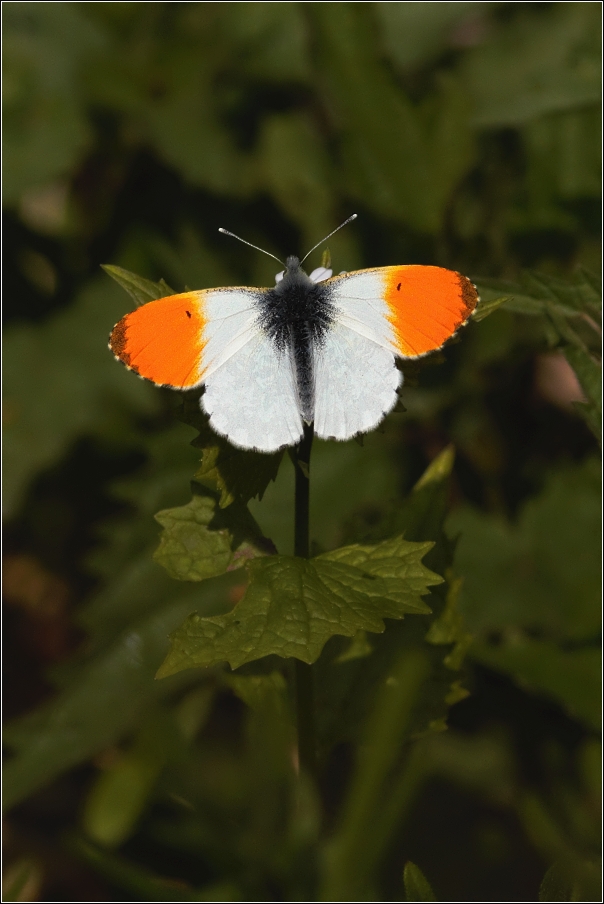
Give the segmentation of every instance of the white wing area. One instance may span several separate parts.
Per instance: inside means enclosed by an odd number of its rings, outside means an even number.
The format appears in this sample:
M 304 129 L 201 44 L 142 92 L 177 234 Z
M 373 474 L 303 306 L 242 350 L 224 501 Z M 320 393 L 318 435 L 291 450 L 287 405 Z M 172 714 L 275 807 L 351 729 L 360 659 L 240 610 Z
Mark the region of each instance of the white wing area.
M 347 440 L 358 433 L 372 430 L 394 406 L 397 399 L 397 389 L 403 378 L 396 367 L 393 353 L 358 332 L 350 329 L 339 316 L 328 332 L 320 348 L 315 348 L 315 433 L 322 439 Z
M 262 452 L 273 452 L 284 446 L 299 443 L 303 433 L 302 419 L 299 412 L 292 360 L 289 353 L 278 353 L 270 339 L 259 329 L 248 330 L 246 342 L 240 344 L 236 354 L 232 352 L 228 359 L 215 368 L 206 382 L 205 394 L 201 398 L 202 407 L 209 414 L 212 428 L 238 447 L 255 449 Z
M 203 381 L 205 381 L 247 343 L 256 333 L 255 327 L 258 315 L 257 301 L 263 296 L 263 290 L 244 288 L 225 288 L 203 291 L 203 316 L 206 322 L 203 331 Z
M 389 309 L 384 297 L 384 278 L 379 269 L 360 271 L 350 274 L 344 274 L 333 278 L 326 283 L 330 290 L 330 300 L 337 310 L 337 320 L 361 336 L 371 340 L 383 348 L 398 355 L 393 327 L 389 319 Z

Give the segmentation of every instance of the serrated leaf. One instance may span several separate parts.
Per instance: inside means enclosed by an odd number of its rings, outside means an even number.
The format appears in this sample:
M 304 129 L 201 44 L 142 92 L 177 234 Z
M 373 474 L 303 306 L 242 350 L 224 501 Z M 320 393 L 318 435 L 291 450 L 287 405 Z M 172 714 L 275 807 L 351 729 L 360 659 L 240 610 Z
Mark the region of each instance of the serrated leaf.
M 252 498 L 261 499 L 269 483 L 275 480 L 283 455 L 283 451 L 272 454 L 264 454 L 252 451 L 238 449 L 213 435 L 211 439 L 206 435 L 202 434 L 193 441 L 193 445 L 203 449 L 201 466 L 194 475 L 195 480 L 203 486 L 220 494 L 219 507 L 224 508 L 230 505 L 236 500 L 246 503 Z
M 415 863 L 408 861 L 404 868 L 403 876 L 406 898 L 407 902 L 424 902 L 437 900 L 430 884 L 420 869 Z
M 164 528 L 154 559 L 167 570 L 171 577 L 185 581 L 201 581 L 240 567 L 256 556 L 274 552 L 272 544 L 262 536 L 254 520 L 245 507 L 239 504 L 231 506 L 225 514 L 217 509 L 214 497 L 195 495 L 186 505 L 158 512 L 154 517 Z
M 560 279 L 544 273 L 524 270 L 518 283 L 501 280 L 480 278 L 475 281 L 482 301 L 477 310 L 483 305 L 488 306 L 502 296 L 506 296 L 506 310 L 531 316 L 554 312 L 563 317 L 571 318 L 580 314 L 592 316 L 597 322 L 601 322 L 601 294 L 598 290 L 598 282 L 596 276 L 583 269 L 578 271 L 569 279 Z
M 178 580 L 199 581 L 224 573 L 232 561 L 233 556 L 231 548 L 232 536 L 227 530 L 211 530 L 207 527 L 213 519 L 216 503 L 211 497 L 195 496 L 187 505 L 158 512 L 154 517 L 164 528 L 158 548 L 154 554 L 154 559 L 165 568 L 169 575 Z
M 458 599 L 460 590 L 463 584 L 463 579 L 450 579 L 445 607 L 439 616 L 433 620 L 426 635 L 426 641 L 435 645 L 448 644 L 455 644 L 452 651 L 445 657 L 444 664 L 449 668 L 456 670 L 460 668 L 466 653 L 472 641 L 472 636 L 465 628 L 464 620 L 458 606 Z
M 439 719 L 441 723 L 448 705 L 467 694 L 452 677 L 451 668 L 458 666 L 463 650 L 458 647 L 439 649 L 426 644 L 426 622 L 416 619 L 402 623 L 392 623 L 384 634 L 370 638 L 373 650 L 367 657 L 359 658 L 346 654 L 355 652 L 355 641 L 346 646 L 344 638 L 330 641 L 331 657 L 327 650 L 316 665 L 321 692 L 317 699 L 318 713 L 318 729 L 321 743 L 327 747 L 335 742 L 357 738 L 359 726 L 366 714 L 374 686 L 392 666 L 393 659 L 404 649 L 409 654 L 418 649 L 429 654 L 431 666 L 430 678 L 422 687 L 422 704 L 411 726 L 415 737 L 427 732 Z M 442 525 L 447 503 L 448 480 L 454 461 L 454 447 L 446 447 L 430 464 L 402 505 L 386 512 L 383 520 L 359 531 L 357 526 L 353 535 L 373 543 L 403 531 L 406 539 L 417 541 L 437 541 L 424 560 L 432 570 L 442 574 L 452 565 L 453 545 L 443 536 Z M 432 589 L 428 603 L 437 616 L 446 608 L 448 592 L 445 584 Z M 449 626 L 445 643 L 459 644 L 465 632 L 463 625 L 458 622 Z M 453 636 L 455 626 L 459 628 L 459 636 Z
M 406 614 L 426 614 L 431 611 L 421 599 L 431 585 L 441 583 L 442 579 L 422 565 L 421 560 L 433 543 L 410 543 L 400 537 L 371 547 L 355 546 L 345 547 L 310 560 L 281 556 L 259 559 L 248 564 L 250 583 L 244 597 L 231 613 L 217 618 L 208 618 L 192 615 L 172 637 L 172 647 L 157 676 L 164 677 L 184 669 L 228 661 L 233 668 L 268 655 L 297 658 L 308 663 L 315 662 L 329 638 L 335 635 L 354 636 L 359 629 L 380 633 L 384 630 L 384 618 L 400 619 Z
M 587 407 L 588 415 L 584 414 L 585 408 L 578 405 L 578 409 L 599 440 L 601 436 L 602 398 L 602 367 L 589 353 L 585 347 L 577 343 L 567 345 L 564 349 L 564 355 L 574 371 L 589 403 Z
M 103 270 L 123 288 L 133 299 L 138 306 L 154 300 L 174 294 L 174 290 L 171 289 L 163 279 L 156 283 L 146 279 L 123 268 L 115 265 L 101 265 Z
M 480 300 L 472 315 L 472 320 L 478 322 L 484 319 L 505 303 L 511 301 L 511 296 L 503 296 L 487 299 L 483 301 L 481 297 Z

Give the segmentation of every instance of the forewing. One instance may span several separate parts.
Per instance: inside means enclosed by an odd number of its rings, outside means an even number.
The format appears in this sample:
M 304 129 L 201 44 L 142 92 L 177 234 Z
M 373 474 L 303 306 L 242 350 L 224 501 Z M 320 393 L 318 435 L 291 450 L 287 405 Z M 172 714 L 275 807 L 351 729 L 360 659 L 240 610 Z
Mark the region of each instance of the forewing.
M 262 295 L 262 290 L 242 288 L 225 288 L 182 293 L 149 302 L 126 315 L 112 330 L 109 345 L 116 357 L 137 374 L 157 384 L 177 389 L 189 389 L 203 383 L 211 373 L 253 337 L 258 313 L 257 301 Z
M 402 357 L 411 358 L 422 356 L 439 348 L 468 320 L 478 301 L 477 290 L 468 279 L 457 272 L 434 266 L 411 265 L 370 269 L 341 275 L 328 280 L 323 284 L 330 289 L 330 299 L 336 308 L 339 321 L 360 335 L 372 340 Z

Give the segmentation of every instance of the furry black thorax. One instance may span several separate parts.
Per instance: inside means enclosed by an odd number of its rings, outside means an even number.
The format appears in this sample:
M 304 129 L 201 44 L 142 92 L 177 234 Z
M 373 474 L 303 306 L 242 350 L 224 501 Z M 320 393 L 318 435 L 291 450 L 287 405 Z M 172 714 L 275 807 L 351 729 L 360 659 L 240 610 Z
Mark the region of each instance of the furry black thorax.
M 260 324 L 274 344 L 279 354 L 290 352 L 294 363 L 301 413 L 309 423 L 313 420 L 314 396 L 313 351 L 321 346 L 325 336 L 334 318 L 335 310 L 330 298 L 331 293 L 327 286 L 313 282 L 301 268 L 298 257 L 291 256 L 286 259 L 286 268 L 283 278 L 274 288 L 267 290 L 260 303 Z

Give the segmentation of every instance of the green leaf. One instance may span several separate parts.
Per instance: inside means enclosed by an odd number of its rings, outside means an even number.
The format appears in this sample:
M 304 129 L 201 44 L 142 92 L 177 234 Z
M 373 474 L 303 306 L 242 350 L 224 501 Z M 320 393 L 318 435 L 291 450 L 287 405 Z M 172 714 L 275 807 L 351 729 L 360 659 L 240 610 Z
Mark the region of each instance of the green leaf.
M 24 901 L 31 900 L 39 895 L 43 879 L 42 869 L 36 861 L 28 857 L 24 857 L 9 865 L 5 865 L 2 881 L 2 896 L 4 901 Z
M 181 33 L 178 52 L 162 54 L 155 67 L 155 77 L 161 79 L 163 88 L 160 94 L 150 102 L 142 89 L 137 99 L 137 113 L 149 141 L 168 166 L 173 167 L 190 183 L 227 197 L 248 196 L 256 185 L 255 161 L 252 155 L 241 150 L 225 123 L 225 117 L 220 104 L 221 93 L 216 90 L 216 35 L 207 19 L 187 28 L 188 40 Z
M 122 287 L 133 299 L 138 306 L 139 306 L 149 301 L 175 294 L 163 279 L 156 283 L 139 276 L 121 267 L 114 265 L 102 265 L 102 269 Z
M 456 572 L 464 577 L 460 600 L 460 606 L 470 630 L 482 637 L 493 631 L 521 627 L 540 630 L 553 639 L 591 640 L 600 630 L 600 462 L 590 458 L 584 464 L 565 468 L 551 475 L 542 493 L 530 500 L 521 511 L 516 525 L 467 507 L 451 512 L 447 522 L 447 531 L 451 537 L 460 534 L 455 561 Z
M 335 635 L 354 636 L 359 629 L 381 633 L 384 629 L 383 618 L 401 619 L 405 614 L 427 614 L 430 610 L 421 599 L 430 586 L 441 582 L 442 578 L 426 569 L 420 561 L 433 544 L 417 544 L 396 538 L 373 547 L 351 546 L 308 560 L 279 556 L 259 559 L 248 564 L 250 583 L 244 597 L 234 610 L 225 616 L 207 619 L 193 614 L 172 637 L 172 647 L 157 676 L 165 677 L 184 669 L 228 661 L 233 668 L 271 654 L 315 662 L 328 639 Z
M 573 405 L 584 420 L 596 438 L 601 442 L 602 432 L 602 412 L 597 406 L 576 401 Z
M 601 321 L 601 292 L 594 287 L 589 274 L 584 271 L 578 271 L 572 278 L 564 280 L 533 271 L 525 271 L 518 283 L 501 280 L 478 278 L 476 282 L 482 304 L 488 306 L 502 295 L 506 296 L 505 308 L 510 311 L 531 316 L 555 313 L 565 318 L 571 318 L 583 313 Z
M 444 664 L 451 669 L 458 670 L 461 666 L 466 653 L 472 641 L 472 635 L 467 631 L 463 617 L 459 610 L 458 601 L 459 593 L 463 584 L 463 579 L 451 579 L 448 590 L 445 607 L 439 616 L 433 620 L 426 635 L 426 640 L 430 643 L 438 645 L 447 644 L 454 644 L 453 650 L 444 658 Z M 469 693 L 459 688 L 456 693 L 456 700 L 461 699 Z M 458 695 L 462 693 L 462 698 Z
M 564 349 L 564 355 L 575 372 L 587 399 L 589 404 L 580 403 L 576 406 L 578 411 L 585 420 L 597 439 L 601 441 L 602 415 L 602 367 L 589 353 L 586 348 L 577 343 L 567 345 Z
M 309 49 L 309 39 L 307 25 L 302 9 L 296 3 L 274 3 L 260 2 L 246 9 L 246 15 L 242 15 L 239 8 L 227 6 L 221 10 L 221 37 L 226 41 L 236 66 L 242 71 L 246 80 L 257 80 L 262 83 L 271 82 L 281 85 L 288 82 L 307 82 L 312 70 Z
M 222 674 L 222 680 L 246 705 L 255 710 L 260 709 L 266 705 L 267 698 L 272 698 L 282 710 L 287 690 L 287 686 L 283 675 L 276 670 L 264 675 L 233 674 L 226 672 Z
M 467 94 L 450 75 L 440 80 L 438 89 L 421 106 L 412 104 L 383 63 L 377 48 L 368 37 L 374 27 L 371 5 L 342 3 L 335 5 L 316 4 L 308 9 L 315 27 L 319 79 L 328 104 L 339 122 L 343 162 L 347 188 L 377 213 L 407 223 L 418 231 L 433 234 L 439 231 L 451 191 L 471 165 L 472 149 Z
M 461 611 L 476 640 L 469 653 L 478 660 L 509 675 L 520 684 L 555 699 L 569 714 L 591 726 L 600 724 L 599 648 L 591 645 L 599 633 L 600 602 L 600 463 L 590 459 L 582 465 L 567 468 L 551 476 L 543 492 L 525 505 L 515 526 L 465 507 L 449 515 L 448 530 L 453 534 L 460 532 L 455 561 L 456 572 L 464 576 L 459 598 Z
M 503 295 L 498 297 L 490 298 L 484 300 L 480 297 L 479 302 L 473 313 L 472 318 L 474 321 L 479 322 L 491 314 L 503 304 L 510 301 L 512 297 Z
M 86 115 L 86 99 L 82 89 L 82 64 L 100 50 L 105 42 L 105 36 L 78 7 L 71 4 L 48 5 L 44 4 L 25 5 L 16 3 L 5 9 L 3 20 L 4 101 L 3 118 L 4 131 L 3 186 L 4 203 L 14 205 L 24 192 L 44 186 L 60 177 L 67 177 L 81 158 L 91 138 Z
M 423 685 L 420 706 L 412 722 L 412 732 L 417 736 L 443 728 L 447 707 L 468 694 L 451 671 L 459 667 L 467 642 L 467 630 L 455 612 L 454 598 L 456 586 L 454 582 L 433 588 L 427 601 L 435 614 L 434 622 L 444 621 L 438 637 L 431 641 L 423 619 L 408 620 L 404 623 L 392 623 L 384 634 L 370 637 L 372 650 L 368 654 L 360 637 L 346 645 L 343 639 L 334 638 L 315 667 L 320 693 L 317 698 L 317 723 L 320 742 L 326 748 L 341 740 L 358 740 L 359 727 L 367 716 L 376 683 L 389 673 L 398 655 L 404 650 L 410 655 L 418 649 L 429 656 L 431 665 L 430 678 Z M 447 510 L 448 486 L 454 458 L 454 448 L 446 447 L 431 463 L 402 504 L 386 510 L 382 519 L 360 529 L 358 523 L 351 536 L 373 544 L 400 532 L 412 541 L 436 541 L 424 560 L 436 573 L 446 574 L 452 563 L 453 546 L 443 534 L 442 525 Z M 438 648 L 435 644 L 446 644 L 448 648 Z
M 428 881 L 418 866 L 409 860 L 405 865 L 403 875 L 404 884 L 407 901 L 436 901 L 437 899 Z
M 550 641 L 543 641 L 521 636 L 511 636 L 500 644 L 476 643 L 471 649 L 471 654 L 474 659 L 496 670 L 506 672 L 521 686 L 540 693 L 557 701 L 567 713 L 597 731 L 601 728 L 602 699 L 600 681 L 602 662 L 601 649 L 593 647 L 565 650 Z
M 474 121 L 480 127 L 516 126 L 551 112 L 571 109 L 600 102 L 599 47 L 600 26 L 599 11 L 595 4 L 588 3 L 557 4 L 546 18 L 537 12 L 526 12 L 503 25 L 488 39 L 467 53 L 462 65 L 467 90 L 473 98 L 475 106 Z
M 240 901 L 239 892 L 235 885 L 229 882 L 212 884 L 200 889 L 194 889 L 182 880 L 165 878 L 115 853 L 105 851 L 82 838 L 73 835 L 69 840 L 69 848 L 110 882 L 143 900 L 150 901 Z
M 213 498 L 195 495 L 187 505 L 158 512 L 154 517 L 164 528 L 158 549 L 154 554 L 154 559 L 165 568 L 170 576 L 178 580 L 199 581 L 224 573 L 232 562 L 233 556 L 231 548 L 232 537 L 227 530 L 209 530 L 208 526 L 213 518 L 216 504 Z
M 165 652 L 167 635 L 192 611 L 201 609 L 211 613 L 223 609 L 227 591 L 233 583 L 232 577 L 228 576 L 207 582 L 193 591 L 174 592 L 174 584 L 154 565 L 158 584 L 164 580 L 168 586 L 162 590 L 159 600 L 151 611 L 140 613 L 88 661 L 81 663 L 71 681 L 51 701 L 32 713 L 7 726 L 4 733 L 5 742 L 13 754 L 4 767 L 4 805 L 9 808 L 69 768 L 85 760 L 114 743 L 140 723 L 153 703 L 174 688 L 173 684 L 153 682 L 153 676 Z
M 438 56 L 447 45 L 452 30 L 457 23 L 479 15 L 490 4 L 478 2 L 454 2 L 434 4 L 379 2 L 374 4 L 377 17 L 382 31 L 381 40 L 392 61 L 404 70 L 423 64 Z
M 574 859 L 565 858 L 556 861 L 547 871 L 542 881 L 539 892 L 539 902 L 553 902 L 562 901 L 566 902 L 595 901 L 599 900 L 601 888 L 601 870 L 596 863 Z
M 115 360 L 107 349 L 107 338 L 112 327 L 124 312 L 123 294 L 104 280 L 96 280 L 85 287 L 72 306 L 61 310 L 40 326 L 29 323 L 8 327 L 4 334 L 4 488 L 3 501 L 6 516 L 14 515 L 33 476 L 56 463 L 76 438 L 86 434 L 106 439 L 122 447 L 140 442 L 140 436 L 133 431 L 130 415 L 149 415 L 158 410 L 159 394 L 142 381 L 134 378 Z
M 368 639 L 365 631 L 360 631 L 355 634 L 346 650 L 337 657 L 335 661 L 339 664 L 353 660 L 364 658 L 372 653 L 373 648 Z
M 200 581 L 239 568 L 252 558 L 274 551 L 271 543 L 262 537 L 256 524 L 244 506 L 234 505 L 225 512 L 216 509 L 216 501 L 212 497 L 195 495 L 187 505 L 159 512 L 154 516 L 163 527 L 160 544 L 154 555 L 155 560 L 164 567 L 174 579 L 188 581 Z
M 194 475 L 195 480 L 203 486 L 220 494 L 219 505 L 223 509 L 237 500 L 246 504 L 252 497 L 261 500 L 268 485 L 276 478 L 283 455 L 283 451 L 272 454 L 264 454 L 252 451 L 237 449 L 225 440 L 218 437 L 208 429 L 193 441 L 193 445 L 203 449 L 201 465 Z
M 258 151 L 262 178 L 268 190 L 289 218 L 302 228 L 301 247 L 306 252 L 337 225 L 338 212 L 334 202 L 336 182 L 333 167 L 319 127 L 307 112 L 292 112 L 264 117 Z M 354 269 L 362 263 L 356 246 L 354 229 L 344 229 L 331 238 L 333 259 L 347 269 Z
M 451 445 L 444 448 L 431 462 L 395 515 L 393 526 L 395 531 L 402 531 L 407 538 L 417 541 L 430 540 L 437 538 L 444 539 L 442 528 L 446 510 L 448 479 L 452 473 L 455 457 L 455 448 Z
M 514 214 L 517 219 L 516 229 L 544 229 L 551 228 L 574 232 L 578 226 L 564 201 L 600 197 L 601 185 L 599 138 L 601 131 L 601 113 L 599 105 L 581 107 L 543 116 L 525 125 L 522 131 L 527 161 L 526 185 L 527 191 L 526 200 Z
M 562 280 L 543 273 L 527 272 L 523 274 L 521 284 L 516 286 L 498 281 L 479 281 L 479 289 L 481 296 L 477 320 L 481 319 L 480 311 L 484 308 L 485 315 L 505 301 L 506 310 L 544 318 L 543 326 L 550 345 L 560 345 L 566 358 L 576 374 L 587 399 L 587 403 L 575 403 L 575 408 L 597 438 L 601 440 L 602 419 L 601 368 L 601 342 L 601 287 L 599 281 L 587 271 L 581 269 L 570 279 Z M 514 293 L 503 299 L 497 297 L 502 291 Z
M 118 847 L 130 837 L 165 764 L 171 737 L 155 713 L 153 718 L 149 720 L 130 749 L 123 753 L 98 776 L 87 796 L 82 821 L 84 831 L 91 840 L 105 847 Z
M 401 653 L 384 680 L 380 681 L 373 709 L 364 727 L 364 735 L 348 794 L 342 809 L 340 818 L 326 851 L 321 901 L 376 900 L 368 895 L 368 886 L 404 809 L 408 804 L 422 772 L 422 760 L 417 745 L 398 770 L 404 739 L 408 732 L 413 710 L 417 705 L 421 688 L 428 675 L 428 661 L 424 650 Z

